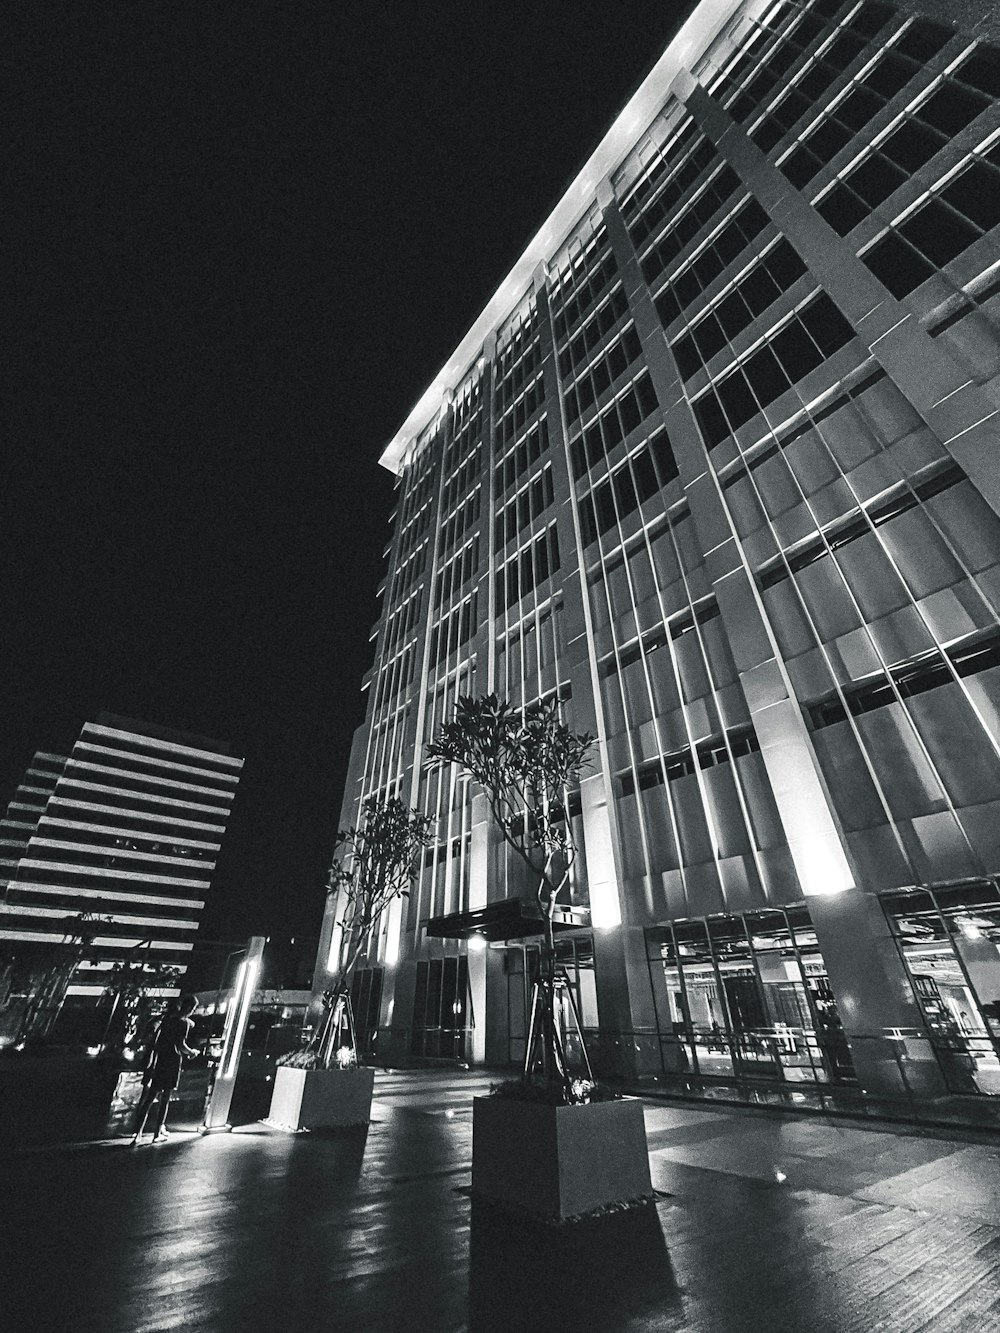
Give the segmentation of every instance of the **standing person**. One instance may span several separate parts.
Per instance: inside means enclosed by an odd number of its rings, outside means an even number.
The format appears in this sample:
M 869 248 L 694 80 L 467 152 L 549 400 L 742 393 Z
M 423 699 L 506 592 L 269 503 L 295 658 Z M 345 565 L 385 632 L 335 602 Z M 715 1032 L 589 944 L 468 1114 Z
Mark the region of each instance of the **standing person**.
M 136 1111 L 136 1125 L 131 1144 L 135 1146 L 142 1135 L 147 1117 L 154 1101 L 159 1097 L 159 1104 L 153 1142 L 163 1142 L 167 1136 L 165 1124 L 171 1093 L 178 1085 L 184 1056 L 193 1057 L 199 1053 L 186 1043 L 194 1023 L 190 1017 L 197 1005 L 196 997 L 188 995 L 182 997 L 174 1010 L 168 1010 L 157 1029 L 145 1075 L 143 1091 Z

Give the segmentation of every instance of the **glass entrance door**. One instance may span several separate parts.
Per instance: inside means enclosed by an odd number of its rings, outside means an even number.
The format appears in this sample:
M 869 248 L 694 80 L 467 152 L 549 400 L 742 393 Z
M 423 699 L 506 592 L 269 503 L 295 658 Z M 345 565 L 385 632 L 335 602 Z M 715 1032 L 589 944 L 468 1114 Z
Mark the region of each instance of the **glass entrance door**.
M 418 961 L 417 965 L 411 1050 L 412 1055 L 434 1059 L 468 1061 L 474 1023 L 469 985 L 467 956 Z

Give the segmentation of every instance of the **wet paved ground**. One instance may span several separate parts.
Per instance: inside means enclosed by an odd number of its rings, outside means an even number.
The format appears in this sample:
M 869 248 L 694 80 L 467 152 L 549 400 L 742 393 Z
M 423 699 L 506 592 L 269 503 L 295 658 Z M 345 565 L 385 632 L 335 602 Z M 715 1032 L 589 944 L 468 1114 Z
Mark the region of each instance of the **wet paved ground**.
M 0 1164 L 0 1327 L 19 1333 L 149 1333 L 177 1329 L 214 1333 L 255 1333 L 522 1330 L 668 1330 L 672 1333 L 861 1333 L 991 1333 L 1000 1330 L 1000 1145 L 788 1116 L 648 1102 L 646 1112 L 654 1186 L 668 1194 L 655 1207 L 555 1231 L 525 1229 L 474 1209 L 470 1200 L 471 1097 L 489 1078 L 437 1073 L 379 1075 L 371 1130 L 339 1137 L 287 1136 L 253 1126 L 206 1139 L 175 1133 L 166 1145 L 132 1151 L 120 1143 L 24 1153 Z

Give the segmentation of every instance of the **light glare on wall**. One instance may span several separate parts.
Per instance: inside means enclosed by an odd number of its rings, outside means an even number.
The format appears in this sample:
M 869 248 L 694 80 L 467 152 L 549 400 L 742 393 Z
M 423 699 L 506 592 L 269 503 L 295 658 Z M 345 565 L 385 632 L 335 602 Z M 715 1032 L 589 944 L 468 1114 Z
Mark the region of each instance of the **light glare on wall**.
M 605 881 L 600 883 L 591 883 L 590 890 L 591 922 L 594 927 L 600 929 L 611 929 L 621 925 L 621 914 L 618 894 L 614 883 Z
M 340 924 L 335 923 L 332 930 L 326 968 L 327 973 L 335 973 L 339 967 L 343 930 Z

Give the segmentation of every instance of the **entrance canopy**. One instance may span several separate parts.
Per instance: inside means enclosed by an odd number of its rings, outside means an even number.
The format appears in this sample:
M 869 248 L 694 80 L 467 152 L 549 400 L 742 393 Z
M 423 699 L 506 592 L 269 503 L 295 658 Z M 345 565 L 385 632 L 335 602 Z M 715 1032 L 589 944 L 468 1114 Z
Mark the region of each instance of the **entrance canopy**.
M 473 910 L 431 918 L 426 923 L 426 936 L 434 938 L 466 940 L 476 936 L 491 942 L 523 939 L 543 935 L 543 922 L 537 903 L 533 900 L 514 898 L 494 902 Z M 558 932 L 589 925 L 590 909 L 565 907 L 557 909 L 554 921 L 554 930 Z

